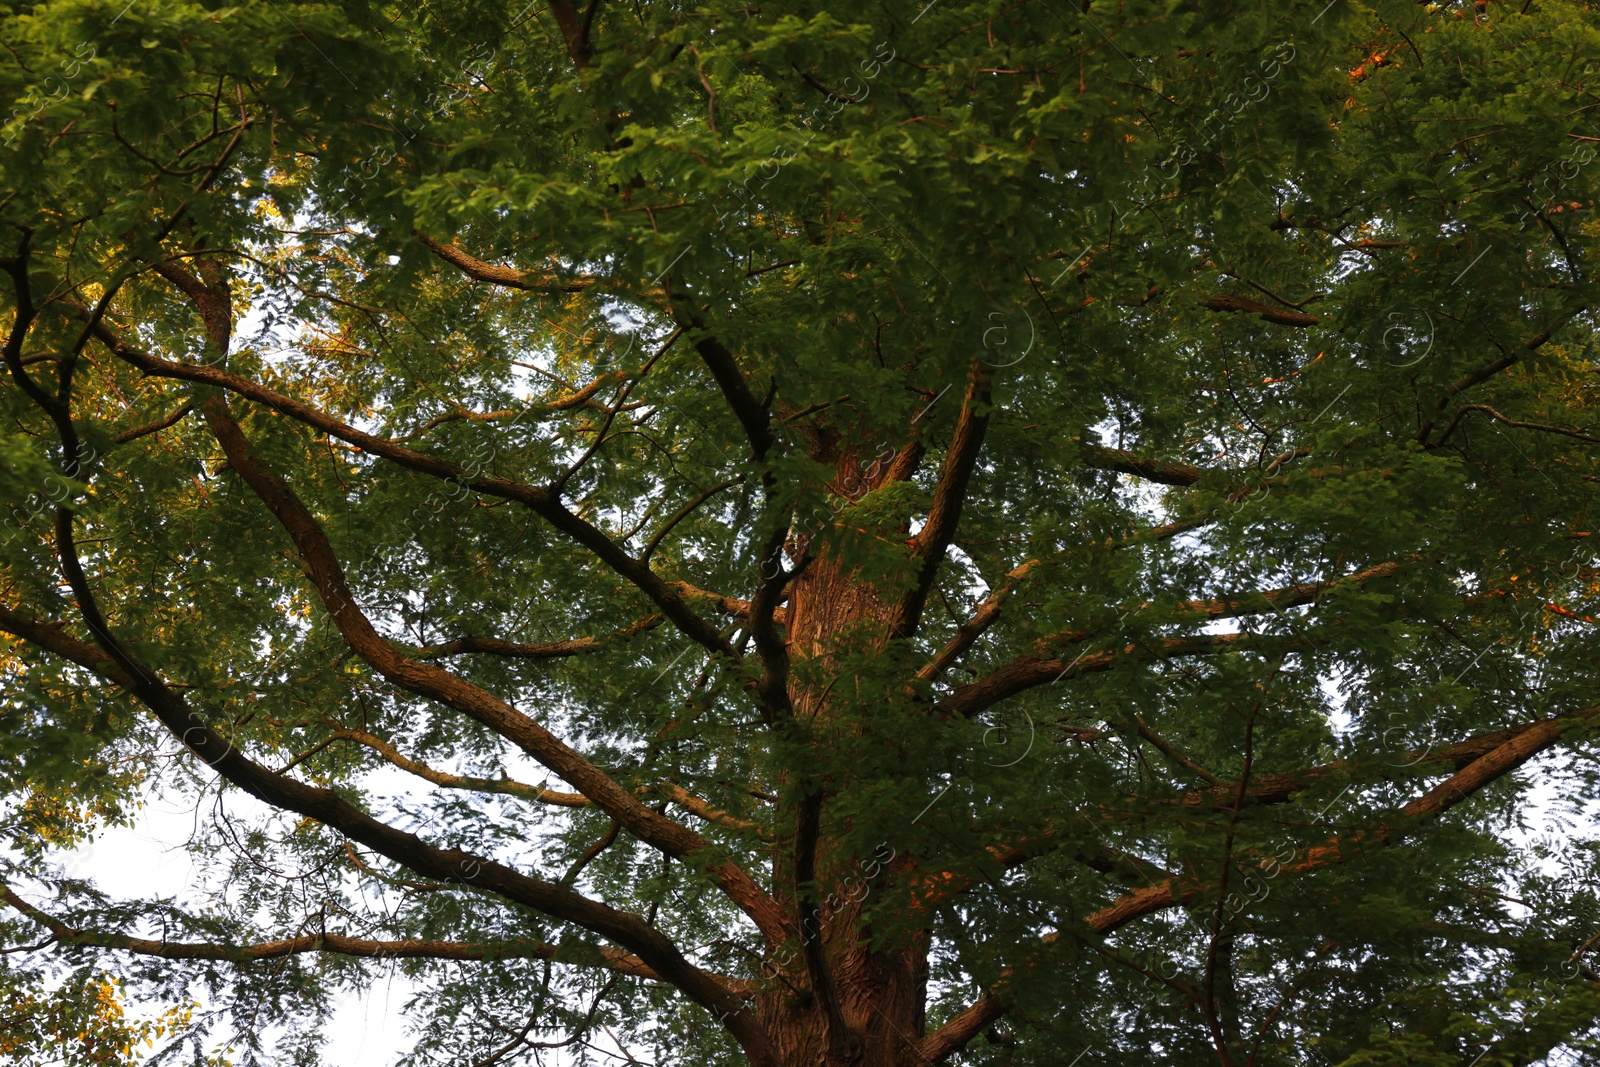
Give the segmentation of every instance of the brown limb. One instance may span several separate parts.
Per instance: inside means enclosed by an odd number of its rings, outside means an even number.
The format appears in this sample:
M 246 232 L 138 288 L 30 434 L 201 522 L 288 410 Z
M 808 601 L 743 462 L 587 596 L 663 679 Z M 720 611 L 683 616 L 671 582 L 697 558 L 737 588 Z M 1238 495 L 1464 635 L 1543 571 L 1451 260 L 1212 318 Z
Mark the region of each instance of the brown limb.
M 1133 715 L 1133 721 L 1140 736 L 1173 762 L 1194 774 L 1214 786 L 1220 786 L 1223 782 L 1197 762 L 1187 756 L 1163 738 L 1145 722 L 1141 716 Z
M 1217 311 L 1251 313 L 1268 322 L 1300 328 L 1317 325 L 1322 321 L 1320 317 L 1297 311 L 1280 309 L 1247 298 L 1229 295 L 1219 295 L 1207 299 L 1204 303 L 1207 308 Z
M 317 746 L 319 750 L 331 741 L 346 740 L 361 744 L 379 753 L 386 761 L 399 768 L 442 787 L 513 796 L 528 800 L 562 807 L 579 808 L 591 806 L 591 801 L 581 794 L 562 792 L 502 778 L 478 778 L 445 773 L 403 755 L 394 746 L 372 734 L 343 726 L 330 720 L 323 721 L 333 732 L 329 739 Z M 655 787 L 657 791 L 697 817 L 735 831 L 768 837 L 757 824 L 743 820 L 715 807 L 676 783 L 662 782 Z M 308 753 L 292 762 L 299 763 Z M 648 790 L 638 790 L 641 795 Z
M 1368 844 L 1389 845 L 1414 830 L 1421 821 L 1439 815 L 1542 752 L 1556 745 L 1568 731 L 1592 727 L 1600 718 L 1600 707 L 1592 707 L 1524 726 L 1475 759 L 1445 781 L 1402 807 L 1390 822 L 1362 832 L 1335 838 L 1305 851 L 1300 861 L 1281 868 L 1302 875 L 1344 860 L 1351 850 Z M 1125 895 L 1084 919 L 1093 933 L 1105 935 L 1141 917 L 1202 897 L 1206 889 L 1193 880 L 1175 878 Z M 1007 1011 L 1003 1000 L 993 990 L 924 1039 L 918 1050 L 933 1063 L 956 1052 Z
M 118 444 L 125 444 L 148 435 L 153 434 L 170 427 L 186 417 L 193 409 L 193 401 L 187 401 L 171 414 L 161 419 L 142 426 L 125 431 L 117 435 L 115 439 Z
M 590 799 L 579 793 L 565 793 L 507 779 L 488 779 L 457 775 L 439 771 L 419 761 L 407 757 L 391 744 L 368 732 L 345 727 L 329 719 L 323 723 L 333 731 L 327 741 L 351 741 L 362 745 L 378 753 L 391 765 L 432 783 L 448 788 L 513 796 L 540 803 L 577 808 L 590 806 Z
M 911 552 L 917 563 L 917 572 L 911 588 L 901 599 L 890 618 L 890 633 L 900 637 L 909 637 L 916 631 L 929 594 L 955 534 L 990 419 L 992 367 L 975 358 L 970 365 L 963 403 L 933 495 L 933 500 L 923 527 L 912 540 Z
M 481 890 L 588 929 L 630 950 L 658 975 L 713 1012 L 759 1067 L 780 1067 L 765 1032 L 740 996 L 684 958 L 672 941 L 642 919 L 464 850 L 432 847 L 417 836 L 381 822 L 333 792 L 273 772 L 243 755 L 181 696 L 112 642 L 111 649 L 86 646 L 67 635 L 60 626 L 32 621 L 0 607 L 0 627 L 131 691 L 187 748 L 228 781 L 268 805 L 310 817 L 425 877 Z M 87 587 L 78 591 L 82 611 Z
M 1192 465 L 1146 459 L 1130 452 L 1097 446 L 1086 445 L 1080 450 L 1085 465 L 1093 468 L 1117 471 L 1138 476 L 1159 483 L 1177 486 L 1190 486 L 1199 482 L 1206 472 Z
M 749 618 L 752 608 L 751 601 L 727 596 L 705 590 L 684 581 L 670 583 L 684 598 L 690 601 L 707 603 L 724 614 L 738 618 Z M 774 621 L 781 625 L 785 623 L 786 613 L 782 607 L 776 607 L 773 612 Z
M 714 653 L 739 658 L 712 624 L 692 611 L 674 586 L 660 578 L 646 564 L 628 554 L 600 530 L 566 508 L 558 496 L 545 487 L 533 486 L 489 475 L 364 432 L 303 403 L 250 380 L 215 367 L 170 362 L 144 352 L 99 322 L 93 332 L 117 357 L 149 375 L 213 385 L 246 398 L 403 467 L 489 495 L 521 503 L 592 554 L 650 598 L 684 634 Z M 75 310 L 87 317 L 87 308 Z
M 589 65 L 591 57 L 587 36 L 588 21 L 593 17 L 594 4 L 592 4 L 587 18 L 581 18 L 568 0 L 549 0 L 548 5 L 560 28 L 570 57 L 575 67 L 581 70 Z
M 1017 657 L 986 676 L 955 690 L 936 705 L 938 709 L 970 716 L 1017 693 L 1064 678 L 1106 670 L 1131 657 L 1169 658 L 1207 654 L 1231 647 L 1230 642 L 1247 640 L 1241 647 L 1253 647 L 1254 638 L 1242 634 L 1213 635 L 1224 643 L 1215 645 L 1210 637 L 1165 639 L 1146 649 L 1130 644 L 1120 651 L 1085 652 L 1065 663 L 1057 655 L 1062 649 L 1085 643 L 1097 635 L 1097 631 L 1071 631 L 1048 635 L 1036 640 L 1034 653 Z M 1181 602 L 1171 607 L 1171 617 L 1177 621 L 1190 616 L 1217 619 L 1281 612 L 1284 608 L 1313 603 L 1331 589 L 1394 575 L 1398 564 L 1387 562 L 1342 578 L 1214 599 Z M 1143 602 L 1123 614 L 1152 609 L 1153 602 Z
M 1147 644 L 1128 644 L 1118 649 L 1081 653 L 1070 661 L 1051 656 L 1027 655 L 1016 658 L 982 678 L 957 689 L 933 706 L 939 714 L 971 717 L 999 702 L 1026 690 L 1087 674 L 1104 672 L 1126 663 L 1221 654 L 1233 651 L 1257 651 L 1269 654 L 1313 646 L 1309 638 L 1269 636 L 1235 633 L 1159 639 Z
M 589 278 L 564 279 L 489 263 L 472 255 L 453 243 L 441 242 L 419 231 L 417 237 L 439 257 L 473 279 L 502 287 L 548 294 L 581 292 L 593 287 L 597 280 Z
M 406 656 L 381 636 L 357 606 L 341 568 L 322 529 L 291 488 L 260 461 L 219 394 L 205 404 L 203 411 L 230 464 L 288 533 L 345 644 L 395 686 L 458 710 L 510 740 L 612 816 L 639 839 L 678 859 L 704 855 L 719 885 L 769 939 L 786 940 L 790 925 L 786 915 L 749 875 L 730 860 L 711 860 L 712 845 L 696 832 L 646 807 L 629 791 L 535 721 L 491 693 L 437 666 Z
M 1455 416 L 1445 430 L 1437 439 L 1430 443 L 1428 447 L 1433 448 L 1439 447 L 1453 432 L 1469 411 L 1479 411 L 1485 413 L 1493 420 L 1509 427 L 1527 429 L 1565 436 L 1589 443 L 1600 443 L 1600 437 L 1596 437 L 1583 430 L 1513 419 L 1501 413 L 1489 405 L 1479 404 L 1463 404 L 1458 406 Z
M 713 377 L 727 404 L 740 423 L 751 446 L 753 458 L 759 463 L 764 460 L 775 443 L 771 428 L 771 414 L 768 404 L 756 398 L 733 352 L 716 336 L 710 332 L 704 318 L 687 295 L 672 290 L 667 279 L 672 316 L 681 329 L 691 334 L 693 345 Z
M 466 654 L 483 654 L 539 660 L 563 658 L 600 652 L 621 640 L 654 629 L 663 621 L 663 615 L 652 615 L 603 637 L 584 637 L 561 641 L 531 644 L 504 641 L 499 639 L 469 636 L 456 639 L 437 645 L 420 647 L 417 652 L 418 658 L 431 659 Z
M 239 945 L 176 942 L 139 938 L 72 927 L 35 907 L 6 887 L 0 884 L 0 899 L 49 930 L 60 946 L 105 948 L 174 960 L 208 960 L 244 963 L 314 952 L 374 959 L 430 959 L 460 961 L 488 961 L 522 958 L 555 960 L 559 951 L 558 946 L 536 941 L 457 942 L 441 940 L 376 940 L 324 933 Z M 601 966 L 623 974 L 655 981 L 664 980 L 637 956 L 609 947 L 601 947 Z
M 917 678 L 922 681 L 934 681 L 976 642 L 999 618 L 1006 602 L 1016 587 L 1038 564 L 1039 560 L 1029 560 L 1007 574 L 999 587 L 992 591 L 971 617 L 958 626 L 957 632 L 933 659 L 918 671 Z
M 662 794 L 686 810 L 708 822 L 712 822 L 739 833 L 754 835 L 764 840 L 771 840 L 773 835 L 755 823 L 741 819 L 724 810 L 716 808 L 700 797 L 696 796 L 680 785 L 664 781 L 657 788 Z

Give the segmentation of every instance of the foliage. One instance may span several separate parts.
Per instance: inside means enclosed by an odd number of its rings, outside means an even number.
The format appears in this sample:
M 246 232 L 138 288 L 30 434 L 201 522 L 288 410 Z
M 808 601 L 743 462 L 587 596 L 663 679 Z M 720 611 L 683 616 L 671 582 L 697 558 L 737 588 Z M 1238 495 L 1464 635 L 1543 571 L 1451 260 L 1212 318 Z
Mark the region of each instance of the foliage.
M 312 1064 L 337 998 L 399 973 L 412 984 L 413 1063 L 584 1062 L 617 1052 L 659 1063 L 924 1063 L 1523 1064 L 1594 1053 L 1600 894 L 1593 832 L 1597 489 L 1594 330 L 1600 11 L 1585 0 L 1227 5 L 989 1 L 745 4 L 0 2 L 0 309 L 7 334 L 0 428 L 0 725 L 4 892 L 1 1049 L 18 1062 L 124 1063 L 147 1037 L 164 1060 Z M 61 865 L 72 849 L 159 798 L 195 805 L 198 885 L 178 900 L 129 900 Z M 127 1022 L 124 998 L 162 1023 Z

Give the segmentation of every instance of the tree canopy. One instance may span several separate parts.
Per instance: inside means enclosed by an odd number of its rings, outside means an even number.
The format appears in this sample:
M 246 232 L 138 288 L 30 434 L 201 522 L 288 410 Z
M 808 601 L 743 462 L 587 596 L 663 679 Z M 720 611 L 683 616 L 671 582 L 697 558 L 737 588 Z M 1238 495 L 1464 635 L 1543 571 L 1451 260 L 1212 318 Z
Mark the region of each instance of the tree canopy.
M 1147 0 L 890 0 L 769 4 L 54 0 L 0 3 L 0 331 L 0 633 L 0 1056 L 18 1064 L 316 1063 L 336 996 L 407 976 L 410 1064 L 627 1062 L 683 1065 L 1510 1064 L 1592 1062 L 1600 1046 L 1600 836 L 1595 835 L 1600 471 L 1594 349 L 1600 9 L 1584 0 L 1196 5 Z M 63 861 L 155 800 L 193 806 L 197 885 L 177 898 L 137 899 Z

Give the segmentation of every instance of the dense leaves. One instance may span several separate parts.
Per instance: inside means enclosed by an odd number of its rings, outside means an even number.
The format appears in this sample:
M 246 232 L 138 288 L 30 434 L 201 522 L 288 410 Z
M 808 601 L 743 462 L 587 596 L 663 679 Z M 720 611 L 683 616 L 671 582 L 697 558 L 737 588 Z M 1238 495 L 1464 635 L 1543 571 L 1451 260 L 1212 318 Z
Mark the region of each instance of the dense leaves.
M 902 1063 L 1532 1064 L 1595 1057 L 1600 989 L 1593 648 L 1599 608 L 1594 332 L 1600 11 L 1580 0 L 1230 6 L 949 0 L 865 5 L 132 3 L 0 3 L 0 267 L 7 384 L 0 388 L 0 799 L 4 831 L 0 1049 L 20 1063 L 246 1062 L 312 1064 L 337 998 L 398 974 L 413 988 L 409 1062 Z M 65 861 L 157 798 L 194 807 L 196 884 L 178 899 L 135 900 Z

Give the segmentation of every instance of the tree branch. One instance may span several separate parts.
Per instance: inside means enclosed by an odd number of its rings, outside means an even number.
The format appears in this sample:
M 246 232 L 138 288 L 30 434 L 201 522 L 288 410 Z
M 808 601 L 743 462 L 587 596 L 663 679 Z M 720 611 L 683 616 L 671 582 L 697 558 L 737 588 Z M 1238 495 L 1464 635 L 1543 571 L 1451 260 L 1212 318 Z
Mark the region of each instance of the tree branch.
M 1304 312 L 1280 309 L 1247 298 L 1229 295 L 1219 295 L 1207 299 L 1204 303 L 1211 310 L 1229 312 L 1244 312 L 1255 314 L 1265 321 L 1300 328 L 1318 325 L 1322 318 Z
M 1035 653 L 1017 657 L 986 676 L 955 690 L 934 706 L 938 709 L 970 716 L 1024 690 L 1068 677 L 1111 669 L 1116 663 L 1131 659 L 1161 659 L 1214 653 L 1232 648 L 1267 647 L 1275 638 L 1238 634 L 1163 639 L 1150 646 L 1128 645 L 1121 651 L 1086 652 L 1065 663 L 1055 654 L 1063 648 L 1085 643 L 1097 635 L 1097 631 L 1071 631 L 1048 635 L 1035 641 Z M 1285 608 L 1313 603 L 1330 589 L 1394 575 L 1398 564 L 1387 562 L 1342 578 L 1215 599 L 1180 602 L 1170 609 L 1174 622 L 1189 618 L 1220 619 L 1279 612 Z M 1147 611 L 1155 605 L 1147 600 L 1131 611 Z
M 692 611 L 676 588 L 626 552 L 600 530 L 567 509 L 556 494 L 544 487 L 532 486 L 489 475 L 364 432 L 318 410 L 250 380 L 212 366 L 196 366 L 162 360 L 131 345 L 100 322 L 92 331 L 117 357 L 149 375 L 213 385 L 246 398 L 403 467 L 489 495 L 523 504 L 591 553 L 650 598 L 684 634 L 714 653 L 739 658 L 713 625 Z M 86 317 L 88 309 L 74 308 L 74 312 Z
M 912 556 L 919 563 L 912 587 L 902 598 L 892 614 L 889 625 L 891 634 L 897 637 L 911 637 L 919 624 L 925 604 L 958 526 L 970 481 L 980 453 L 990 418 L 992 368 L 975 358 L 970 366 L 963 404 L 933 495 L 933 501 L 923 527 L 912 540 Z
M 1038 560 L 1028 560 L 1007 574 L 999 587 L 992 591 L 970 618 L 958 626 L 957 632 L 933 659 L 918 671 L 917 678 L 922 681 L 933 681 L 960 658 L 1000 617 L 1006 601 L 1023 578 L 1040 564 Z
M 26 619 L 0 607 L 0 627 L 128 689 L 145 704 L 175 737 L 228 781 L 272 807 L 293 811 L 322 823 L 399 864 L 430 878 L 481 890 L 591 930 L 630 950 L 658 975 L 713 1012 L 759 1067 L 781 1067 L 763 1028 L 740 998 L 714 977 L 689 963 L 667 937 L 638 917 L 479 856 L 457 849 L 441 849 L 428 845 L 419 837 L 381 822 L 328 789 L 314 787 L 273 772 L 244 756 L 179 695 L 140 665 L 125 666 L 105 650 L 86 646 L 66 635 L 59 626 Z
M 776 442 L 771 431 L 771 414 L 767 404 L 757 400 L 749 386 L 733 352 L 718 338 L 709 331 L 703 317 L 686 294 L 672 291 L 669 282 L 668 295 L 673 318 L 679 326 L 693 337 L 692 343 L 706 365 L 729 407 L 739 421 L 752 448 L 752 456 L 758 463 L 763 461 Z
M 139 427 L 122 432 L 115 439 L 118 444 L 124 444 L 170 427 L 186 417 L 193 409 L 193 401 L 187 401 L 171 414 L 161 419 Z
M 634 795 L 550 732 L 496 696 L 436 666 L 407 657 L 379 634 L 356 605 L 341 567 L 319 525 L 286 482 L 259 461 L 219 394 L 206 402 L 202 410 L 230 463 L 290 535 L 329 614 L 348 646 L 388 680 L 403 689 L 452 707 L 509 739 L 600 807 L 638 838 L 671 856 L 688 859 L 699 855 L 725 892 L 769 940 L 785 941 L 790 925 L 784 913 L 750 876 L 730 860 L 711 859 L 714 847 L 697 833 L 641 804 Z
M 548 5 L 560 28 L 570 57 L 575 67 L 581 70 L 588 66 L 591 58 L 586 31 L 587 22 L 579 16 L 568 0 L 549 0 Z
M 1128 644 L 1120 649 L 1083 653 L 1070 661 L 1035 655 L 1018 657 L 985 677 L 955 690 L 934 705 L 935 712 L 970 717 L 1018 693 L 1061 680 L 1110 670 L 1124 663 L 1221 654 L 1233 651 L 1256 651 L 1268 654 L 1310 646 L 1308 638 L 1245 634 L 1219 634 L 1192 637 L 1159 639 L 1148 644 Z
M 173 960 L 208 960 L 244 963 L 314 952 L 374 959 L 430 959 L 460 961 L 488 961 L 522 958 L 557 960 L 559 946 L 531 940 L 468 942 L 414 939 L 383 941 L 323 933 L 239 945 L 173 942 L 75 928 L 33 906 L 6 886 L 0 884 L 0 899 L 49 930 L 56 942 L 65 947 L 107 948 Z M 660 982 L 665 980 L 637 956 L 609 947 L 601 947 L 602 967 L 632 976 Z M 581 963 L 575 958 L 558 962 Z
M 497 639 L 471 636 L 459 638 L 437 645 L 420 647 L 417 652 L 418 658 L 431 659 L 466 654 L 483 654 L 539 660 L 571 657 L 600 652 L 621 640 L 653 629 L 663 621 L 663 617 L 657 613 L 603 637 L 584 637 L 561 641 L 533 644 L 509 642 Z
M 1414 830 L 1421 821 L 1437 816 L 1559 742 L 1565 734 L 1600 722 L 1600 707 L 1591 707 L 1522 727 L 1479 756 L 1442 783 L 1402 807 L 1394 819 L 1369 830 L 1329 840 L 1306 850 L 1301 861 L 1281 868 L 1301 875 L 1341 861 L 1352 847 L 1368 843 L 1389 845 Z M 1143 916 L 1175 906 L 1204 895 L 1205 887 L 1191 879 L 1170 878 L 1160 883 L 1125 895 L 1083 920 L 1095 934 L 1106 935 Z M 1006 1005 L 995 992 L 990 992 L 924 1039 L 918 1049 L 929 1062 L 937 1062 L 964 1047 L 972 1038 L 1005 1013 Z M 1234 795 L 1242 796 L 1239 785 L 1233 785 Z M 1047 935 L 1047 942 L 1058 935 Z
M 1112 470 L 1134 475 L 1159 483 L 1177 486 L 1191 486 L 1199 482 L 1206 472 L 1196 466 L 1166 461 L 1150 460 L 1123 450 L 1090 445 L 1084 445 L 1080 452 L 1086 466 L 1097 469 Z
M 453 243 L 440 242 L 426 234 L 416 231 L 418 238 L 439 257 L 473 279 L 502 287 L 547 294 L 567 294 L 581 292 L 596 286 L 596 279 L 584 278 L 564 280 L 552 275 L 543 275 L 514 268 L 495 265 L 477 258 Z
M 329 719 L 323 723 L 333 731 L 327 741 L 351 741 L 372 749 L 394 766 L 427 781 L 448 788 L 514 796 L 524 799 L 557 806 L 578 808 L 591 806 L 591 799 L 579 793 L 565 793 L 507 779 L 493 779 L 462 776 L 440 771 L 406 756 L 391 744 L 371 733 L 343 726 Z

